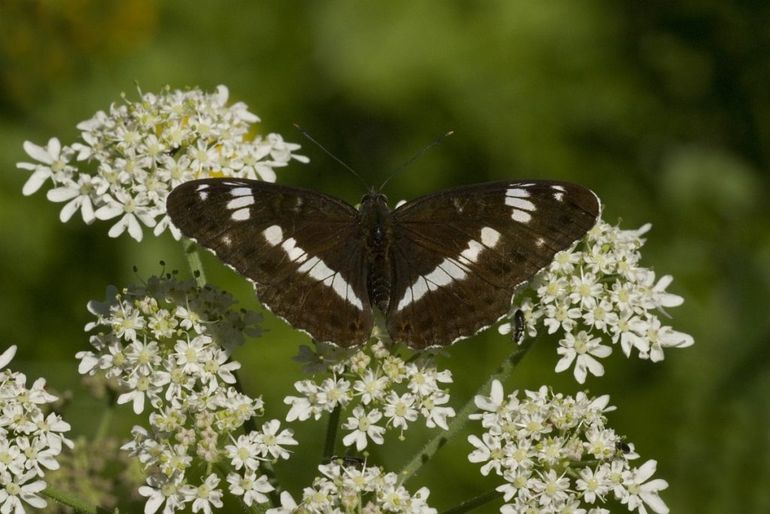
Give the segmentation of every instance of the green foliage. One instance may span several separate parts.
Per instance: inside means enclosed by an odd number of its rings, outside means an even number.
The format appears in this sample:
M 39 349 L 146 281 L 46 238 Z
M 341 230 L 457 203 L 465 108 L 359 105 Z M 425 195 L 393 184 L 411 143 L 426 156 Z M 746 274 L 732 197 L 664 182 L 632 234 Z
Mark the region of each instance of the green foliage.
M 602 197 L 608 222 L 622 217 L 627 228 L 653 222 L 644 263 L 676 278 L 672 291 L 686 298 L 672 325 L 694 336 L 697 344 L 657 365 L 627 361 L 616 355 L 609 359 L 607 377 L 588 382 L 593 394 L 609 393 L 621 408 L 614 421 L 644 455 L 659 460 L 658 475 L 671 483 L 663 496 L 673 512 L 768 512 L 770 495 L 765 485 L 770 474 L 770 317 L 766 316 L 770 282 L 770 208 L 766 200 L 770 163 L 770 73 L 767 66 L 770 8 L 763 2 L 567 2 L 299 2 L 123 2 L 123 16 L 106 7 L 97 13 L 83 9 L 84 1 L 28 2 L 0 2 L 0 253 L 0 349 L 19 344 L 16 367 L 34 376 L 45 375 L 56 390 L 75 389 L 74 413 L 93 403 L 77 385 L 74 353 L 85 348 L 86 300 L 101 297 L 106 285 L 134 283 L 133 264 L 146 276 L 159 271 L 161 258 L 172 268 L 185 269 L 181 248 L 169 239 L 107 239 L 108 224 L 58 223 L 58 207 L 39 194 L 21 198 L 26 173 L 14 166 L 27 158 L 20 146 L 25 139 L 43 144 L 52 135 L 69 142 L 76 136 L 75 124 L 116 99 L 119 93 L 172 87 L 229 85 L 232 99 L 244 101 L 263 119 L 263 129 L 300 141 L 290 123 L 297 122 L 375 185 L 440 134 L 452 128 L 456 134 L 418 160 L 387 186 L 393 200 L 459 184 L 508 177 L 562 178 L 588 185 Z M 281 397 L 301 374 L 290 358 L 304 337 L 271 318 L 271 334 L 239 350 L 247 390 L 262 392 L 269 408 L 282 409 Z M 457 400 L 464 400 L 498 363 L 504 339 L 491 333 L 451 348 L 446 364 L 456 372 Z M 447 482 L 445 469 L 461 470 L 467 450 L 456 441 L 439 454 L 437 466 L 416 477 L 445 508 L 492 487 L 474 472 Z M 312 163 L 279 170 L 279 181 L 313 187 L 354 201 L 363 192 L 355 179 L 311 144 L 304 145 Z M 554 353 L 544 339 L 517 370 L 514 387 L 534 387 L 547 382 L 566 391 L 574 385 L 553 373 Z M 257 305 L 246 283 L 208 257 L 209 281 L 236 293 L 246 308 Z M 321 453 L 303 455 L 277 469 L 278 475 L 306 478 Z M 389 467 L 404 464 L 397 454 L 375 455 Z M 296 433 L 300 441 L 319 436 L 302 426 Z M 93 427 L 74 422 L 78 434 L 91 435 Z M 75 14 L 91 12 L 88 25 Z

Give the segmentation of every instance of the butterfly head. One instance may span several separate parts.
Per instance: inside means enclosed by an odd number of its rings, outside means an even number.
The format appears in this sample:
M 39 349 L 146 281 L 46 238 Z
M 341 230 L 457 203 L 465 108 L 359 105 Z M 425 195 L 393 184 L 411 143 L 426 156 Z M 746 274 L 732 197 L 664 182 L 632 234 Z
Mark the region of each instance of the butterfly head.
M 362 197 L 360 204 L 360 211 L 384 211 L 389 213 L 388 200 L 386 195 L 378 191 L 372 189 Z

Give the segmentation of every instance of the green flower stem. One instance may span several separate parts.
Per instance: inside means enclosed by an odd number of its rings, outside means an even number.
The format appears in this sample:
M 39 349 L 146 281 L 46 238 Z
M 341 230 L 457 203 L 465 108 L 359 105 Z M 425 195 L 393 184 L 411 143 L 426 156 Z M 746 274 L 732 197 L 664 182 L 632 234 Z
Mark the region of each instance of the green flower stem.
M 112 402 L 101 410 L 101 416 L 100 416 L 96 431 L 94 435 L 94 441 L 101 441 L 108 435 L 114 411 L 113 406 Z
M 104 407 L 101 411 L 101 414 L 94 437 L 94 441 L 99 442 L 109 435 L 109 429 L 112 422 L 113 416 L 115 409 L 115 405 L 117 405 L 117 396 L 116 392 L 108 388 L 107 391 L 107 396 Z
M 182 241 L 183 250 L 191 272 L 198 286 L 202 287 L 206 285 L 206 279 L 197 245 L 190 238 L 183 238 Z
M 410 460 L 400 472 L 400 479 L 402 483 L 406 481 L 424 464 L 429 461 L 438 450 L 458 432 L 468 422 L 468 416 L 476 410 L 474 399 L 476 395 L 487 395 L 491 388 L 491 383 L 496 379 L 503 382 L 509 377 L 516 366 L 527 352 L 534 342 L 534 338 L 528 338 L 519 346 L 504 360 L 496 372 L 490 375 L 488 379 L 467 402 L 448 425 L 448 430 L 439 433 L 425 445 L 421 452 Z
M 111 511 L 88 503 L 84 500 L 69 493 L 60 490 L 50 486 L 49 486 L 41 493 L 44 495 L 58 503 L 70 507 L 79 513 L 92 514 L 118 514 L 118 510 Z
M 489 502 L 501 497 L 503 493 L 494 490 L 466 501 L 457 506 L 444 511 L 440 514 L 459 514 L 472 511 L 472 510 Z
M 337 405 L 331 413 L 329 419 L 326 436 L 322 459 L 322 462 L 327 462 L 331 460 L 334 455 L 341 411 L 341 406 Z

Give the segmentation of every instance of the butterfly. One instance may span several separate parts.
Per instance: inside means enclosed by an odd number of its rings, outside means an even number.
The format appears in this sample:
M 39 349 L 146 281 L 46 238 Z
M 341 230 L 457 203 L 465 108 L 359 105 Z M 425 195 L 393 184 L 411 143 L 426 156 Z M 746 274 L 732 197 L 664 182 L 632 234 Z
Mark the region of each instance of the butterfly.
M 385 195 L 372 190 L 362 198 L 358 209 L 340 199 L 312 190 L 247 179 L 215 178 L 185 182 L 173 190 L 167 198 L 167 213 L 184 235 L 214 252 L 219 259 L 253 282 L 259 300 L 267 309 L 316 340 L 351 348 L 368 340 L 374 325 L 374 307 L 380 311 L 390 337 L 415 349 L 445 346 L 482 331 L 507 315 L 515 291 L 551 262 L 555 254 L 584 236 L 599 218 L 600 202 L 592 190 L 566 182 L 536 180 L 491 182 L 460 187 L 429 194 L 389 209 Z

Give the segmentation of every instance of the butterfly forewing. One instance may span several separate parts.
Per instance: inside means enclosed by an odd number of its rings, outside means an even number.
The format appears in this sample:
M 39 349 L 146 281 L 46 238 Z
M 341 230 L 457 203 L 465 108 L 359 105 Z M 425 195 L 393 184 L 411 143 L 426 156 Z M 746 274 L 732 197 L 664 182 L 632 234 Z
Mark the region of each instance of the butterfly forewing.
M 254 282 L 259 299 L 271 311 L 320 341 L 331 341 L 344 346 L 360 344 L 369 337 L 372 326 L 372 315 L 366 288 L 366 262 L 365 247 L 357 221 L 358 212 L 351 206 L 332 197 L 308 190 L 249 180 L 227 179 L 204 179 L 184 183 L 171 192 L 167 201 L 168 214 L 182 233 L 215 252 L 220 259 Z
M 599 201 L 591 191 L 580 186 L 561 182 L 531 181 L 490 183 L 453 189 L 422 197 L 407 203 L 393 212 L 393 239 L 391 243 L 393 278 L 387 316 L 388 329 L 392 337 L 417 348 L 445 345 L 474 334 L 498 320 L 508 312 L 512 296 L 516 289 L 549 263 L 557 252 L 570 246 L 593 226 L 599 214 Z

